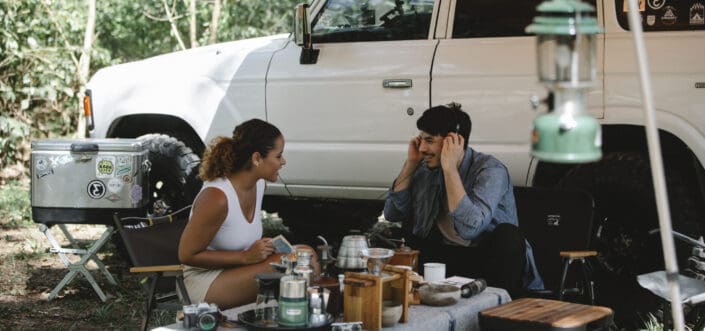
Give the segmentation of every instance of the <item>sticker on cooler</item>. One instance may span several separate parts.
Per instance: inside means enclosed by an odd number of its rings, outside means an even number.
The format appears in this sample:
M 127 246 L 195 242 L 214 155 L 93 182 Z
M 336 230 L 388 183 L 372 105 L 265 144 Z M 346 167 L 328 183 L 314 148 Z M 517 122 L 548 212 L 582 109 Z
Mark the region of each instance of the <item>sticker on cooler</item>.
M 117 156 L 117 165 L 115 173 L 115 177 L 120 176 L 126 175 L 131 173 L 131 165 L 132 161 L 130 155 L 119 155 L 121 156 Z
M 136 203 L 142 200 L 142 196 L 143 194 L 142 189 L 140 185 L 135 184 L 132 187 L 130 196 L 133 203 Z
M 109 178 L 114 177 L 116 158 L 113 156 L 100 156 L 96 158 L 96 178 Z
M 114 193 L 118 193 L 122 190 L 123 186 L 123 182 L 122 179 L 118 178 L 111 178 L 108 182 L 108 183 L 107 187 L 110 192 Z
M 93 199 L 98 199 L 102 198 L 105 194 L 106 190 L 105 186 L 103 182 L 99 180 L 93 180 L 88 183 L 87 188 L 87 194 Z

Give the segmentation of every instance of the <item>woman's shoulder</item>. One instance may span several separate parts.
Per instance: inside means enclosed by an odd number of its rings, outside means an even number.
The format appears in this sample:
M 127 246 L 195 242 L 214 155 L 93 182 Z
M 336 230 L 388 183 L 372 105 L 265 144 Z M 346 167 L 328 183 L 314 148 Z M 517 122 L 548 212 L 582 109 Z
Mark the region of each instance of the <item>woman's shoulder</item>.
M 224 192 L 228 192 L 229 187 L 233 186 L 232 185 L 228 179 L 221 177 L 208 181 L 204 181 L 201 190 L 204 190 L 208 188 L 215 188 L 220 190 Z
M 221 190 L 215 187 L 208 187 L 202 189 L 194 202 L 194 209 L 201 210 L 227 210 L 228 206 L 228 200 L 225 193 Z

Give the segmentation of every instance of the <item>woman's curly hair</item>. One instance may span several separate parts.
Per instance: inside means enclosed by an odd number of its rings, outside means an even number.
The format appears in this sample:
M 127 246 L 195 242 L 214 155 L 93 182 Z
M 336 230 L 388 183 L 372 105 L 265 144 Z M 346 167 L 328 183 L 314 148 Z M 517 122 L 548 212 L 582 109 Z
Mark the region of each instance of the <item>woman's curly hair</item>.
M 251 119 L 235 127 L 232 137 L 219 136 L 213 139 L 208 148 L 204 153 L 199 172 L 199 177 L 205 181 L 209 181 L 222 177 L 226 177 L 244 169 L 246 170 L 252 168 L 251 159 L 252 153 L 259 152 L 264 158 L 275 146 L 275 142 L 282 135 L 279 129 L 273 125 L 265 121 L 258 119 Z

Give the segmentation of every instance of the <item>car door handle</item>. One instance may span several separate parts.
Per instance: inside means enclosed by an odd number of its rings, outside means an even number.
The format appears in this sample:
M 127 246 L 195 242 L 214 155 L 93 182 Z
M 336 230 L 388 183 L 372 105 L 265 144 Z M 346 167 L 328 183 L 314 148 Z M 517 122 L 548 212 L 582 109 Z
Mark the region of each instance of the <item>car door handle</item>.
M 383 87 L 386 88 L 409 88 L 413 86 L 412 81 L 411 79 L 384 79 L 383 82 Z

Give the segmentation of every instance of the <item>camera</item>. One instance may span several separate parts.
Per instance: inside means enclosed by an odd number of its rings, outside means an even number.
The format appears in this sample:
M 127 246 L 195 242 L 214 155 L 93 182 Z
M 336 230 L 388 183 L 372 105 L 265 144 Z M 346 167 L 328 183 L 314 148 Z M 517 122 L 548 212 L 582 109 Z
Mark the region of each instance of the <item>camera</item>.
M 183 327 L 189 329 L 194 329 L 208 331 L 217 329 L 219 324 L 221 315 L 218 308 L 215 304 L 201 303 L 183 306 L 184 319 L 183 320 Z

